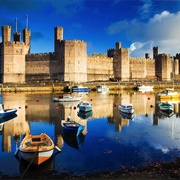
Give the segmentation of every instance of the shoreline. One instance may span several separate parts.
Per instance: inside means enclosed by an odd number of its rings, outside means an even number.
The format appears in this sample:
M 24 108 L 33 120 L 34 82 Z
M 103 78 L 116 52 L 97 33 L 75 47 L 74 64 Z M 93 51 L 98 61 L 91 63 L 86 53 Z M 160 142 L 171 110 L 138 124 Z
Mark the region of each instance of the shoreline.
M 0 88 L 0 92 L 2 93 L 11 92 L 44 92 L 55 93 L 53 92 L 59 93 L 70 92 L 70 87 L 67 82 L 66 84 L 65 82 L 63 83 L 52 83 L 47 84 L 43 83 L 29 84 L 18 84 L 20 85 L 14 84 L 1 84 Z M 84 86 L 90 88 L 90 91 L 96 91 L 96 86 L 102 84 L 100 85 L 104 84 L 108 86 L 110 91 L 131 90 L 136 90 L 138 84 L 147 84 L 151 86 L 153 86 L 154 91 L 158 91 L 167 88 L 173 88 L 172 82 L 146 82 L 142 83 L 138 82 L 90 82 L 88 83 L 82 83 L 80 84 Z M 175 89 L 179 89 L 180 91 L 180 83 L 175 83 L 174 86 Z
M 132 180 L 136 179 L 141 180 L 149 180 L 154 179 L 154 180 L 175 179 L 180 179 L 180 159 L 179 157 L 174 160 L 176 161 L 165 163 L 159 163 L 149 164 L 149 166 L 135 169 L 122 168 L 121 170 L 114 172 L 101 172 L 85 174 L 85 175 L 76 176 L 72 174 L 68 173 L 57 174 L 52 171 L 43 172 L 42 174 L 34 174 L 30 172 L 27 172 L 30 174 L 24 174 L 23 178 L 21 177 L 23 176 L 13 176 L 3 175 L 3 173 L 0 173 L 0 179 L 50 179 L 70 179 L 75 180 L 84 179 L 88 180 L 97 179 L 111 179 Z

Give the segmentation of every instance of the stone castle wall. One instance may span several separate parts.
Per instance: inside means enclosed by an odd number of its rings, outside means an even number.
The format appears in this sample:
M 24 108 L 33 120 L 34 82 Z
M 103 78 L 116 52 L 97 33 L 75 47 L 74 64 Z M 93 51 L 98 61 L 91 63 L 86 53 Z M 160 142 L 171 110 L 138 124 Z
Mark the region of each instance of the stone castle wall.
M 108 58 L 106 54 L 93 54 L 92 56 L 88 56 L 87 59 L 87 81 L 96 81 L 109 80 L 109 78 L 114 77 L 113 70 L 113 58 Z
M 10 27 L 8 26 L 3 28 L 3 41 L 0 45 L 0 77 L 1 82 L 6 82 L 20 83 L 32 81 L 50 81 L 52 80 L 73 82 L 78 83 L 90 81 L 102 81 L 109 80 L 109 78 L 116 78 L 122 81 L 138 80 L 151 79 L 166 80 L 170 81 L 172 74 L 172 58 L 166 54 L 158 54 L 158 48 L 153 49 L 153 59 L 151 59 L 147 53 L 145 58 L 135 58 L 129 57 L 129 50 L 126 48 L 122 48 L 121 43 L 117 41 L 115 49 L 109 49 L 107 54 L 94 54 L 91 56 L 87 56 L 87 43 L 80 40 L 63 40 L 63 27 L 55 27 L 55 52 L 49 53 L 30 54 L 30 43 L 29 45 L 30 33 L 29 29 L 24 30 L 25 37 L 22 43 L 18 42 L 20 37 L 18 35 L 13 42 L 10 42 Z M 175 72 L 179 74 L 179 65 L 180 55 L 177 53 L 175 64 Z

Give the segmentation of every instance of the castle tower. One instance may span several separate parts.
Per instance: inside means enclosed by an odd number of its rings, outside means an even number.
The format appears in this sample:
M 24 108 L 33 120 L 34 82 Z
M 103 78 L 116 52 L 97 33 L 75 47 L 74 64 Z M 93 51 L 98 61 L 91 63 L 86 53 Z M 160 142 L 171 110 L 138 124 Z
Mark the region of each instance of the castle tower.
M 118 42 L 116 44 L 116 50 L 114 50 L 113 61 L 113 65 L 114 77 L 117 79 L 124 81 L 128 81 L 130 77 L 129 66 L 129 50 L 127 49 L 121 48 L 121 44 L 122 43 Z
M 56 26 L 54 29 L 54 52 L 57 53 L 59 52 L 59 49 L 60 43 L 63 39 L 63 28 L 61 27 Z
M 158 47 L 153 47 L 153 58 L 155 59 L 158 54 Z
M 27 44 L 26 46 L 24 42 L 22 44 L 20 41 L 20 33 L 16 32 L 14 34 L 14 41 L 10 42 L 11 36 L 11 27 L 9 26 L 5 26 L 3 27 L 2 28 L 2 38 L 3 42 L 1 43 L 0 44 L 0 83 L 24 83 L 25 81 L 25 55 L 28 54 L 30 45 L 29 47 Z
M 11 34 L 11 27 L 9 26 L 3 26 L 2 29 L 2 40 L 3 44 L 5 42 L 10 42 Z
M 23 31 L 23 42 L 27 45 L 29 46 L 30 44 L 30 36 L 31 34 L 30 29 L 29 31 L 26 27 Z

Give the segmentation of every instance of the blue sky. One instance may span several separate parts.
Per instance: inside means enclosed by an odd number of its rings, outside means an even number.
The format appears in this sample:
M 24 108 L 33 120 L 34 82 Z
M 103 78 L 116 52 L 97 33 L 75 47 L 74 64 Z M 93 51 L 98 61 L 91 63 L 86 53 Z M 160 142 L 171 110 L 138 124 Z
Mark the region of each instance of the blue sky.
M 17 17 L 17 31 L 22 34 L 22 30 L 27 26 L 26 15 L 28 15 L 28 27 L 31 31 L 31 53 L 35 53 L 54 52 L 54 27 L 61 26 L 64 28 L 64 40 L 83 40 L 87 42 L 87 54 L 92 56 L 92 53 L 101 53 L 106 54 L 108 49 L 115 48 L 115 42 L 121 42 L 123 48 L 129 48 L 131 57 L 145 57 L 145 53 L 149 53 L 152 58 L 152 48 L 157 45 L 159 49 L 159 53 L 165 53 L 173 55 L 180 52 L 180 0 L 0 0 L 0 26 L 9 25 L 12 27 L 12 33 L 16 31 L 16 24 L 15 20 Z M 0 28 L 0 43 L 2 40 L 2 33 Z

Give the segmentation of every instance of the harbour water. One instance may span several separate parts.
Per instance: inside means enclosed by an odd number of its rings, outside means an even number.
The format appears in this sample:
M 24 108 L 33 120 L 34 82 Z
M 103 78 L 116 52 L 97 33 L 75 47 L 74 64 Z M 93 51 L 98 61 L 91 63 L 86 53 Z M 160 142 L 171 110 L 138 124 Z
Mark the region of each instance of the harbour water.
M 82 100 L 90 100 L 93 106 L 93 111 L 88 114 L 80 114 L 77 106 L 78 102 L 70 103 L 65 103 L 53 102 L 52 98 L 56 94 L 14 93 L 6 93 L 2 94 L 0 99 L 6 109 L 18 107 L 17 116 L 7 121 L 0 120 L 0 144 L 1 148 L 0 153 L 0 171 L 2 175 L 12 176 L 44 178 L 62 174 L 81 175 L 92 173 L 108 171 L 114 172 L 123 168 L 135 168 L 144 167 L 156 162 L 167 162 L 174 161 L 176 157 L 180 157 L 180 116 L 180 101 L 178 100 L 172 102 L 174 106 L 174 113 L 169 117 L 159 112 L 158 105 L 158 101 L 155 93 L 151 92 L 144 93 L 133 91 L 121 91 L 116 94 L 104 94 L 93 92 L 87 94 L 83 93 Z M 22 160 L 19 153 L 15 157 L 14 153 L 19 146 L 22 139 L 26 133 L 39 134 L 43 132 L 48 134 L 54 142 L 62 151 L 56 154 L 57 150 L 54 150 L 54 156 L 49 160 L 38 167 L 28 167 L 28 164 Z M 80 137 L 64 137 L 62 134 L 61 120 L 66 119 L 70 114 L 72 119 L 84 125 L 85 129 Z M 123 103 L 133 103 L 135 110 L 134 116 L 129 118 L 119 113 L 118 106 Z

